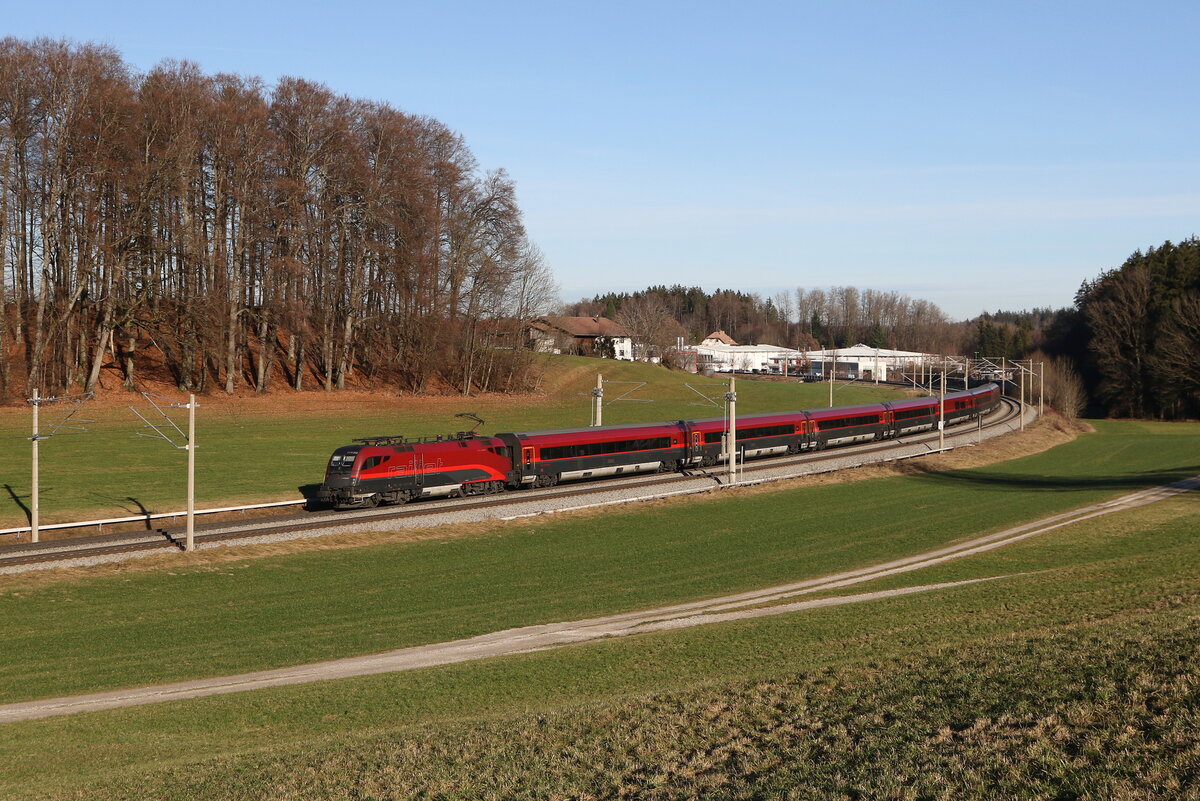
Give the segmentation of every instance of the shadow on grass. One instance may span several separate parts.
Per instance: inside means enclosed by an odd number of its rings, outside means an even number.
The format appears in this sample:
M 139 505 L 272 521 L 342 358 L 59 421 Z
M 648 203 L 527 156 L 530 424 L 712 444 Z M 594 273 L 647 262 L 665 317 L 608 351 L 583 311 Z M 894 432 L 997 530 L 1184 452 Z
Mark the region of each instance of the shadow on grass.
M 152 512 L 148 509 L 135 497 L 125 496 L 119 498 L 99 493 L 89 493 L 89 496 L 103 506 L 115 503 L 120 509 L 133 515 L 142 518 L 142 524 L 147 531 L 153 530 L 151 516 Z
M 1167 484 L 1200 475 L 1200 463 L 1183 467 L 1133 472 L 1121 475 L 1105 475 L 1044 476 L 975 469 L 940 472 L 924 468 L 913 471 L 924 480 L 950 485 L 975 485 L 1004 492 L 1061 492 L 1097 490 L 1134 491 Z
M 141 516 L 143 516 L 145 525 L 147 531 L 153 530 L 151 515 L 151 512 L 137 499 L 133 497 L 127 496 L 122 500 L 127 500 L 136 506 Z
M 319 497 L 320 484 L 305 484 L 296 488 L 305 499 L 304 509 L 307 511 L 316 511 L 327 510 L 333 508 L 331 504 L 321 501 Z
M 15 504 L 21 509 L 25 516 L 27 521 L 32 524 L 32 515 L 30 507 L 23 502 L 21 496 L 19 496 L 11 485 L 5 483 L 4 487 Z

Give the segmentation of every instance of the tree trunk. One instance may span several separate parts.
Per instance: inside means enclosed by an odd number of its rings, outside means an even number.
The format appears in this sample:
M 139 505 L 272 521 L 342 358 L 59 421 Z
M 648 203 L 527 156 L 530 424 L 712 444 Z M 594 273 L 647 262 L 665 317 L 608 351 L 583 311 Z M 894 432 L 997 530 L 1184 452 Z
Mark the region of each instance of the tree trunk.
M 337 389 L 341 390 L 345 388 L 345 379 L 349 371 L 351 362 L 350 357 L 353 342 L 354 322 L 352 315 L 347 314 L 343 325 L 341 349 L 337 372 Z
M 304 343 L 302 339 L 293 335 L 290 340 L 292 351 L 292 361 L 294 370 L 293 379 L 294 382 L 293 387 L 295 391 L 302 391 L 303 379 L 303 373 L 305 365 L 304 350 Z
M 255 378 L 256 392 L 260 394 L 266 392 L 272 362 L 274 354 L 274 333 L 268 315 L 264 313 L 258 328 L 259 353 L 256 365 L 256 374 Z
M 131 325 L 125 350 L 123 363 L 124 367 L 124 387 L 129 390 L 134 390 L 136 385 L 135 372 L 135 363 L 134 358 L 137 347 L 137 329 L 136 325 Z

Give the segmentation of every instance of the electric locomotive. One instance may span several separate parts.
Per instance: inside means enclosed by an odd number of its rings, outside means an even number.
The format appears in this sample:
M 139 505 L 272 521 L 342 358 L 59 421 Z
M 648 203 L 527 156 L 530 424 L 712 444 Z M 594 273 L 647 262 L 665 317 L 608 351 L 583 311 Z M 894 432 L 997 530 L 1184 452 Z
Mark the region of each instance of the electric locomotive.
M 373 507 L 381 503 L 404 503 L 412 499 L 463 494 L 483 494 L 501 491 L 511 480 L 512 461 L 508 446 L 499 439 L 464 432 L 443 437 L 409 439 L 401 436 L 374 437 L 356 440 L 354 444 L 336 449 L 327 466 L 325 477 L 318 496 L 321 501 L 339 508 Z

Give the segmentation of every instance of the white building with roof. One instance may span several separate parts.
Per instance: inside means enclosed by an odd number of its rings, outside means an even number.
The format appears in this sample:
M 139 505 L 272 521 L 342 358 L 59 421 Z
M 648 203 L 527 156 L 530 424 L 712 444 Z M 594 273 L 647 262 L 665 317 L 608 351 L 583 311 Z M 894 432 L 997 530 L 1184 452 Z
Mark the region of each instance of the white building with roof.
M 824 376 L 835 370 L 838 377 L 865 379 L 889 380 L 889 375 L 919 369 L 929 361 L 941 358 L 934 354 L 871 347 L 861 343 L 851 347 L 803 352 L 802 356 L 809 364 L 808 371 Z
M 755 372 L 793 375 L 814 374 L 823 377 L 834 371 L 839 379 L 888 380 L 903 373 L 921 369 L 929 361 L 941 358 L 933 354 L 871 347 L 861 343 L 847 348 L 801 351 L 771 344 L 747 345 L 725 344 L 728 335 L 720 338 L 714 333 L 697 345 L 682 348 L 682 352 L 693 355 L 689 361 L 694 372 Z
M 695 353 L 695 371 L 700 372 L 771 372 L 779 369 L 784 362 L 798 360 L 802 354 L 798 351 L 771 344 L 749 345 L 726 344 L 714 341 L 710 338 L 698 345 L 687 347 L 683 350 Z

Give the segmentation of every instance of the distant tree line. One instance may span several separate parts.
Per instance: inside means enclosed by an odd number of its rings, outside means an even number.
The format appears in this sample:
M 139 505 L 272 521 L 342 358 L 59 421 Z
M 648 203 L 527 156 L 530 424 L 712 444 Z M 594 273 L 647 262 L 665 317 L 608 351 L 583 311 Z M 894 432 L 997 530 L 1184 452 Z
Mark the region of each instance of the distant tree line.
M 525 234 L 512 180 L 502 171 L 483 172 L 461 137 L 436 120 L 404 113 L 385 104 L 338 95 L 322 85 L 289 76 L 270 88 L 254 77 L 203 74 L 194 64 L 167 62 L 138 75 L 109 47 L 41 39 L 29 42 L 6 37 L 0 50 L 0 393 L 95 388 L 102 365 L 116 363 L 131 387 L 153 352 L 182 390 L 268 388 L 273 377 L 295 387 L 341 388 L 356 371 L 418 392 L 434 383 L 466 392 L 520 385 L 525 354 L 491 346 L 508 334 L 496 320 L 518 321 L 542 311 L 556 293 L 548 268 Z
M 700 287 L 654 286 L 634 293 L 607 293 L 570 305 L 566 312 L 579 315 L 601 315 L 620 320 L 625 316 L 635 334 L 644 334 L 647 328 L 696 341 L 714 331 L 723 330 L 741 344 L 769 343 L 806 350 L 827 347 L 842 347 L 862 343 L 875 347 L 932 352 L 957 352 L 964 335 L 962 325 L 954 323 L 935 304 L 899 293 L 837 286 L 827 289 L 798 289 L 768 297 L 739 291 L 718 289 L 710 294 Z M 672 325 L 647 323 L 657 315 L 671 321 Z

